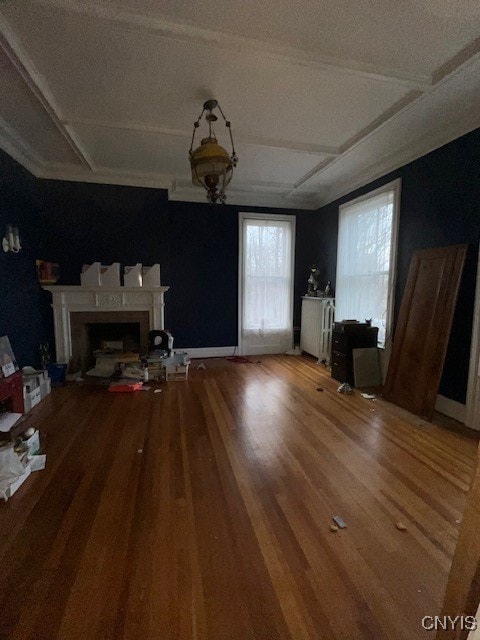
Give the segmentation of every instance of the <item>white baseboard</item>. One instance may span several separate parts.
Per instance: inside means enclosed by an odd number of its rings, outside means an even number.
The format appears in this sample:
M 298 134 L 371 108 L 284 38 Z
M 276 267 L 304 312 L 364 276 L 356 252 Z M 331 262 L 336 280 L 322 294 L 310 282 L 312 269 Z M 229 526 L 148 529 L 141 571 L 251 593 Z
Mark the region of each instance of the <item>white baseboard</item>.
M 175 349 L 175 351 L 183 351 L 187 353 L 192 358 L 206 358 L 223 357 L 230 356 L 234 355 L 234 353 L 238 354 L 238 349 L 234 346 L 226 347 L 216 347 L 194 348 L 181 348 Z
M 435 409 L 441 413 L 458 421 L 465 424 L 466 418 L 466 405 L 445 397 L 441 395 L 437 395 L 437 397 L 435 405 Z

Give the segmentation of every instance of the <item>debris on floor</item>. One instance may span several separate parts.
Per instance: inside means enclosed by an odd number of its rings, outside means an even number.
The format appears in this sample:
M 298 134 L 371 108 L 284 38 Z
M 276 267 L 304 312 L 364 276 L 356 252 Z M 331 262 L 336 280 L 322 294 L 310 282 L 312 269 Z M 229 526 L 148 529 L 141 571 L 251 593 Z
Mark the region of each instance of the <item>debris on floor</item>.
M 163 392 L 162 391 L 162 389 L 155 389 L 154 392 L 155 394 Z
M 338 528 L 343 529 L 347 527 L 347 526 L 343 519 L 339 516 L 335 516 L 334 515 L 333 520 L 338 527 Z
M 376 398 L 377 397 L 373 394 L 363 393 L 361 393 L 361 396 L 365 399 L 375 400 Z
M 198 370 L 202 370 L 200 369 L 206 370 L 206 367 L 204 363 L 202 362 L 198 364 L 197 369 Z
M 353 394 L 353 389 L 349 383 L 348 382 L 344 382 L 337 388 L 338 393 L 343 394 Z
M 334 524 L 330 526 L 330 531 L 334 533 L 338 531 L 339 528 L 335 525 Z
M 141 389 L 144 383 L 140 382 L 136 382 L 121 381 L 115 382 L 109 384 L 108 391 L 113 392 L 134 392 Z
M 142 454 L 143 453 L 143 449 L 141 448 L 137 450 L 138 455 L 139 454 Z
M 325 390 L 321 387 L 317 387 L 317 388 L 316 390 L 320 392 L 322 392 Z
M 406 531 L 407 529 L 406 525 L 403 522 L 399 521 L 396 524 L 396 528 L 401 531 Z

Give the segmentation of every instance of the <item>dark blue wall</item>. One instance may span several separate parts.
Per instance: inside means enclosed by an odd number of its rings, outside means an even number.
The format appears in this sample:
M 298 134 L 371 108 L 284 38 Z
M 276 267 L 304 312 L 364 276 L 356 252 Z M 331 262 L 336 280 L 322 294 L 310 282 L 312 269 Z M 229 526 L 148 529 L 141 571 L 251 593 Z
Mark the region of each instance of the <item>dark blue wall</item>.
M 38 344 L 51 334 L 51 314 L 35 278 L 34 259 L 39 258 L 60 262 L 62 284 L 78 284 L 82 264 L 94 262 L 130 264 L 161 264 L 163 284 L 170 284 L 172 288 L 166 295 L 166 324 L 172 330 L 178 347 L 231 346 L 237 344 L 238 250 L 238 211 L 287 212 L 283 210 L 232 206 L 214 207 L 204 204 L 167 202 L 167 191 L 144 188 L 37 180 L 5 154 L 0 153 L 0 230 L 10 221 L 20 226 L 26 248 L 18 255 L 0 255 L 0 335 L 9 334 L 21 365 L 36 361 Z M 476 255 L 480 234 L 480 153 L 480 131 L 475 131 L 315 212 L 291 211 L 297 218 L 295 277 L 295 325 L 300 321 L 300 296 L 305 293 L 309 268 L 314 262 L 319 266 L 322 281 L 335 280 L 338 205 L 399 177 L 403 178 L 395 313 L 398 311 L 412 253 L 415 249 L 461 243 L 471 244 L 440 391 L 448 397 L 465 402 L 476 270 Z
M 37 181 L 32 175 L 0 149 L 0 240 L 4 237 L 6 225 L 10 223 L 19 227 L 23 249 L 18 254 L 6 253 L 0 247 L 0 336 L 8 335 L 19 366 L 39 364 L 38 345 L 46 340 L 49 310 L 45 303 L 45 293 L 41 290 L 36 276 L 35 259 L 48 259 L 46 241 L 48 237 L 44 221 L 40 218 L 36 186 Z
M 165 294 L 165 321 L 175 338 L 175 347 L 211 347 L 237 345 L 238 285 L 238 211 L 250 211 L 275 213 L 274 209 L 226 206 L 167 201 L 167 192 L 163 190 L 46 180 L 39 180 L 39 187 L 43 214 L 53 230 L 51 246 L 55 261 L 60 262 L 61 284 L 79 284 L 82 265 L 98 261 L 106 264 L 117 262 L 126 265 L 141 262 L 146 265 L 160 263 L 162 284 L 171 286 L 171 290 Z
M 465 403 L 475 290 L 478 246 L 480 239 L 480 128 L 445 146 L 321 208 L 314 214 L 301 214 L 299 241 L 304 259 L 301 269 L 304 273 L 309 265 L 316 262 L 323 273 L 334 280 L 336 269 L 336 247 L 338 228 L 338 209 L 340 205 L 398 178 L 402 179 L 397 270 L 397 282 L 395 294 L 395 321 L 397 317 L 412 255 L 414 250 L 465 243 L 470 244 L 439 393 L 460 402 Z

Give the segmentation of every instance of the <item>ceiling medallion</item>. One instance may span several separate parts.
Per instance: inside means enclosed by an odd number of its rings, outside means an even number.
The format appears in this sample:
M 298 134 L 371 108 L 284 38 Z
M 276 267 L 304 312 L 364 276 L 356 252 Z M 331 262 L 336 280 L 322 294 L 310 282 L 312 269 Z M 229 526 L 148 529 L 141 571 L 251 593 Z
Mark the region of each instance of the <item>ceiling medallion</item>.
M 237 166 L 238 158 L 235 151 L 231 129 L 231 122 L 227 121 L 221 108 L 216 100 L 211 99 L 205 102 L 199 118 L 195 121 L 189 155 L 191 166 L 193 184 L 197 186 L 203 186 L 207 192 L 207 200 L 213 204 L 219 202 L 224 204 L 226 199 L 225 189 L 230 182 L 233 174 L 233 169 Z M 213 112 L 217 107 L 229 132 L 232 149 L 230 156 L 225 148 L 218 144 L 214 129 L 214 123 L 219 119 Z M 202 139 L 199 147 L 193 149 L 196 132 L 200 125 L 200 121 L 206 111 L 205 119 L 208 123 L 208 136 Z

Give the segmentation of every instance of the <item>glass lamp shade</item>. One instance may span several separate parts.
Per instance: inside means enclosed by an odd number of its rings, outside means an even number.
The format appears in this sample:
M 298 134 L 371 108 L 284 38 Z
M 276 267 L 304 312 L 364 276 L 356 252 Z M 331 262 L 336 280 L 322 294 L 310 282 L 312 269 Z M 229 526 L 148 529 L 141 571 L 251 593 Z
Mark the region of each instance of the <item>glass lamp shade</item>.
M 202 186 L 208 191 L 208 199 L 214 203 L 217 199 L 224 200 L 224 190 L 231 180 L 233 172 L 233 168 L 232 161 L 227 151 L 221 146 L 214 137 L 203 138 L 200 146 L 192 152 L 190 158 L 192 173 L 192 181 L 195 186 Z M 217 194 L 217 186 L 220 186 L 220 192 Z

